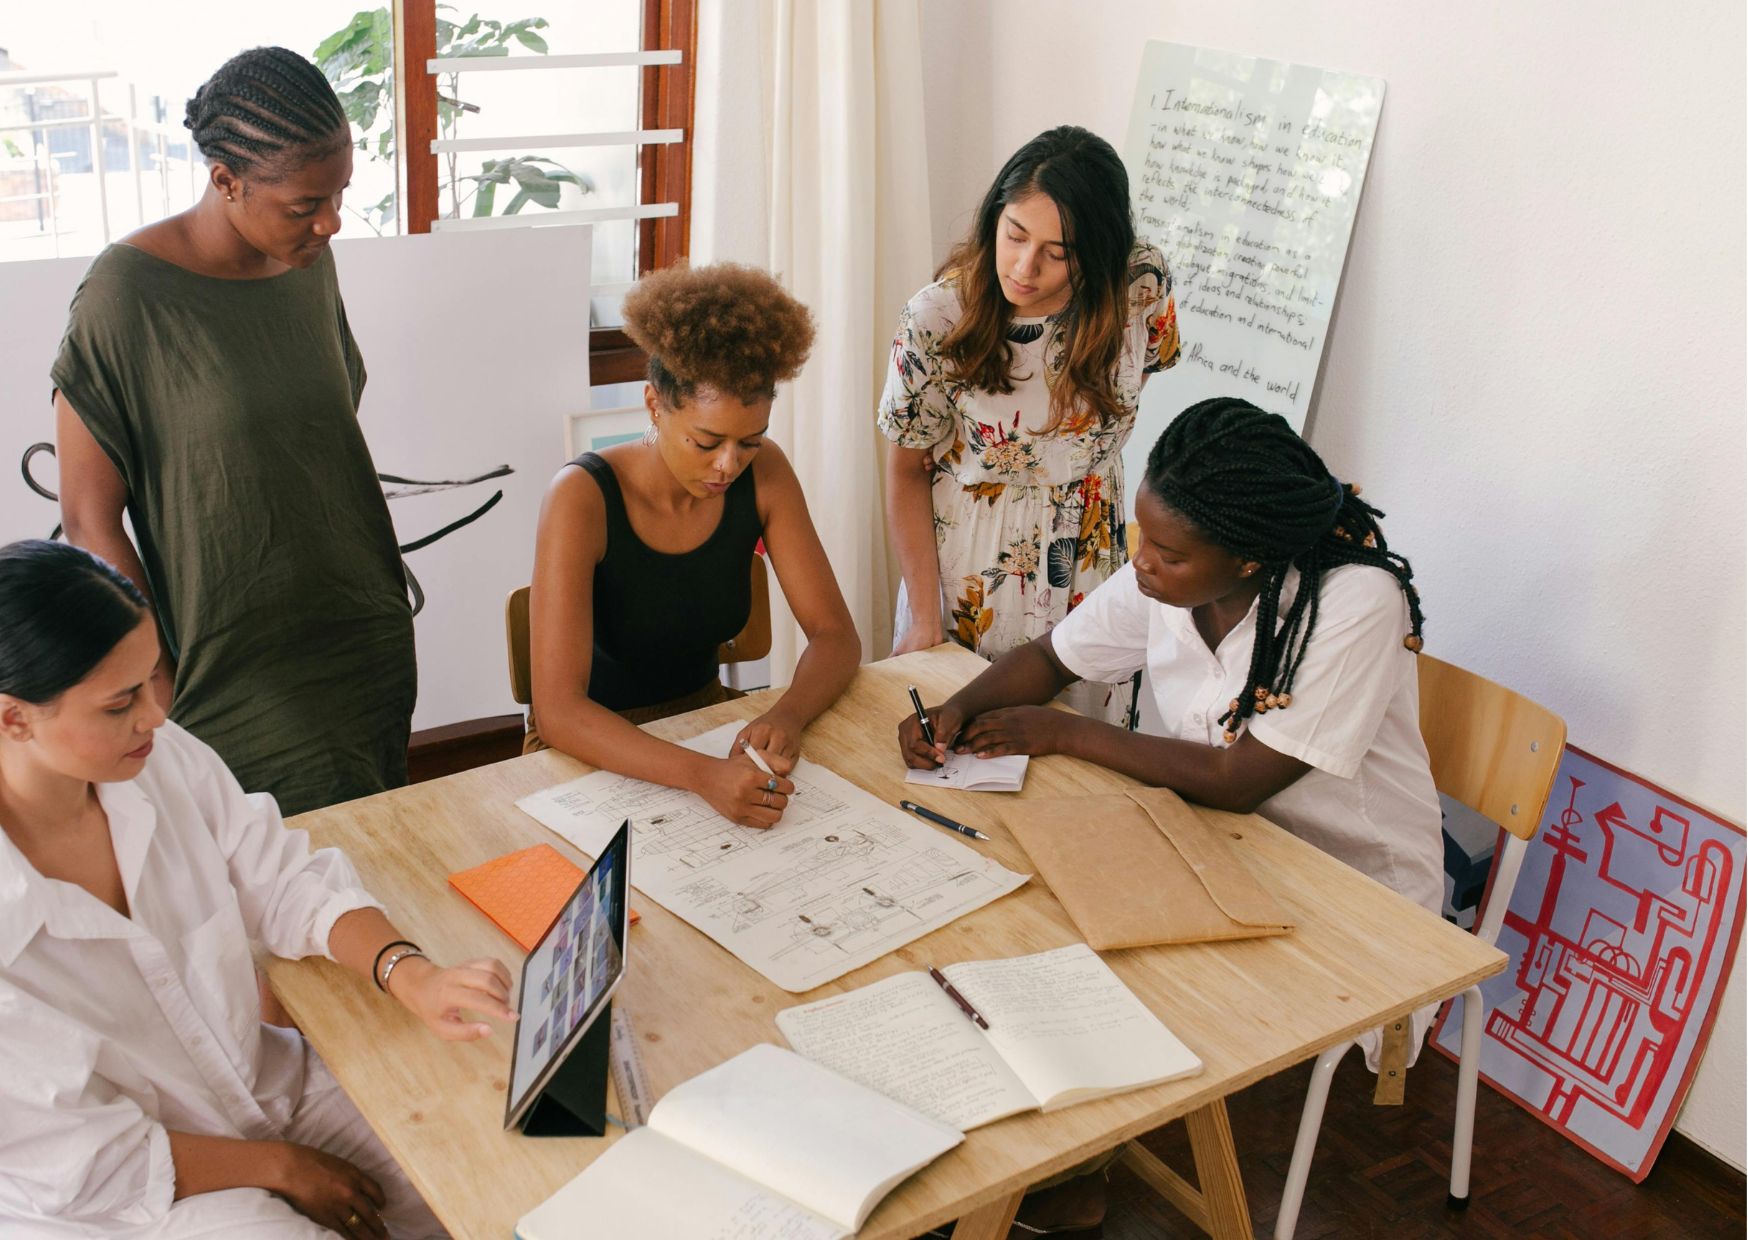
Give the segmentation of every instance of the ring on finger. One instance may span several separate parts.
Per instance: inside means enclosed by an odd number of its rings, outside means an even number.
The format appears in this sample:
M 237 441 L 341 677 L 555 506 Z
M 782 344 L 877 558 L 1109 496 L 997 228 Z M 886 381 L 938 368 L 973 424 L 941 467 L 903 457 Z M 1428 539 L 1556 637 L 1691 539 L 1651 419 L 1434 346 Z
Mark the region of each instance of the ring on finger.
M 761 803 L 766 807 L 770 807 L 772 803 L 769 791 L 766 791 L 761 793 Z
M 778 786 L 776 778 L 773 776 L 766 781 L 765 790 L 768 793 L 773 793 L 777 791 Z
M 361 1216 L 357 1211 L 353 1211 L 344 1221 L 344 1226 L 349 1229 L 358 1225 L 362 1220 Z

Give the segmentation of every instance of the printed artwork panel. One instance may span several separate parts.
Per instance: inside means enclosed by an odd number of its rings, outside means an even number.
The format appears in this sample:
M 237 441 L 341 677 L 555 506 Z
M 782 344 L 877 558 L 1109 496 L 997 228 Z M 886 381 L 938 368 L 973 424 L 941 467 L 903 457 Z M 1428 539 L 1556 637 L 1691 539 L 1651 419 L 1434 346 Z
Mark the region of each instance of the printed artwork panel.
M 1479 1072 L 1488 1083 L 1636 1182 L 1648 1175 L 1698 1066 L 1741 935 L 1743 917 L 1744 828 L 1716 817 L 1627 772 L 1569 746 L 1560 767 L 1541 829 L 1529 847 L 1497 944 L 1512 957 L 1509 969 L 1482 985 L 1487 1006 Z M 1451 1004 L 1434 1034 L 1435 1045 L 1454 1059 L 1460 1051 L 1461 1018 Z

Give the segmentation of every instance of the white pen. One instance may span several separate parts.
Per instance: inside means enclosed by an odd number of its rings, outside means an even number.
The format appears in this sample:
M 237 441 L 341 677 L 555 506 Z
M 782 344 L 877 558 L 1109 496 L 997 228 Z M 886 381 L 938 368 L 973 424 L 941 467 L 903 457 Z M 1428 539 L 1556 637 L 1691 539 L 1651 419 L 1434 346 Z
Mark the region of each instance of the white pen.
M 771 763 L 767 763 L 766 757 L 743 740 L 741 744 L 741 752 L 754 761 L 752 765 L 767 774 L 766 787 L 766 792 L 776 792 L 776 771 L 771 770 Z M 801 788 L 794 792 L 789 792 L 793 799 L 798 794 Z
M 747 755 L 757 768 L 770 777 L 775 778 L 775 773 L 761 753 L 751 747 L 749 743 L 743 739 L 739 744 L 741 751 Z

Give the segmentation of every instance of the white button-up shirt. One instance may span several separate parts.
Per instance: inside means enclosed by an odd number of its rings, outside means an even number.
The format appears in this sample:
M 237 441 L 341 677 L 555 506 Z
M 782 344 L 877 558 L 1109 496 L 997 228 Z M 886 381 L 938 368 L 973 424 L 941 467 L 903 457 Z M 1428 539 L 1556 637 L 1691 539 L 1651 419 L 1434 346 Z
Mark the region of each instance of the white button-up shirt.
M 1324 574 L 1316 628 L 1292 687 L 1290 707 L 1252 716 L 1246 726 L 1258 741 L 1313 768 L 1257 809 L 1265 817 L 1437 914 L 1442 907 L 1443 883 L 1440 810 L 1418 724 L 1418 684 L 1414 655 L 1402 645 L 1410 624 L 1406 601 L 1395 578 L 1379 568 L 1348 564 Z M 1212 651 L 1196 629 L 1191 611 L 1146 599 L 1136 587 L 1133 566 L 1126 566 L 1084 600 L 1052 633 L 1053 651 L 1069 670 L 1088 680 L 1116 681 L 1145 667 L 1166 736 L 1212 745 L 1224 744 L 1220 718 L 1245 686 L 1254 644 L 1257 605 Z M 1283 614 L 1298 590 L 1298 571 L 1290 569 L 1280 604 Z
M 166 1130 L 249 1139 L 279 1139 L 304 1088 L 304 1057 L 298 1034 L 261 1024 L 250 941 L 284 958 L 326 954 L 330 929 L 342 913 L 377 906 L 344 856 L 333 848 L 311 852 L 306 832 L 287 830 L 270 795 L 246 795 L 212 749 L 167 722 L 141 775 L 129 782 L 98 785 L 131 917 L 124 917 L 77 885 L 43 877 L 0 831 L 0 1045 L 7 1061 L 0 1073 L 0 1234 L 48 1235 L 119 1233 L 161 1219 L 171 1206 L 175 1179 Z

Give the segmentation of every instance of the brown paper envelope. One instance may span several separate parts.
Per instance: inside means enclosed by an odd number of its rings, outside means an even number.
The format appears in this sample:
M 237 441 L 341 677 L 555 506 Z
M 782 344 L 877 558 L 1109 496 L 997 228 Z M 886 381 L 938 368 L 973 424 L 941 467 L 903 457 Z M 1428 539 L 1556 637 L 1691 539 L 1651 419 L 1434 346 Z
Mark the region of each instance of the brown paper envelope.
M 1282 933 L 1292 927 L 1282 908 L 1247 871 L 1222 834 L 1166 789 L 1139 789 L 1094 797 L 1025 800 L 1001 807 L 997 811 L 1091 947 L 1096 950 L 1253 937 Z
M 1273 894 L 1260 884 L 1232 846 L 1227 831 L 1186 804 L 1175 792 L 1161 788 L 1128 789 L 1125 795 L 1143 810 L 1201 880 L 1206 894 L 1235 924 L 1252 928 L 1256 934 L 1282 933 L 1293 928 L 1293 923 Z

